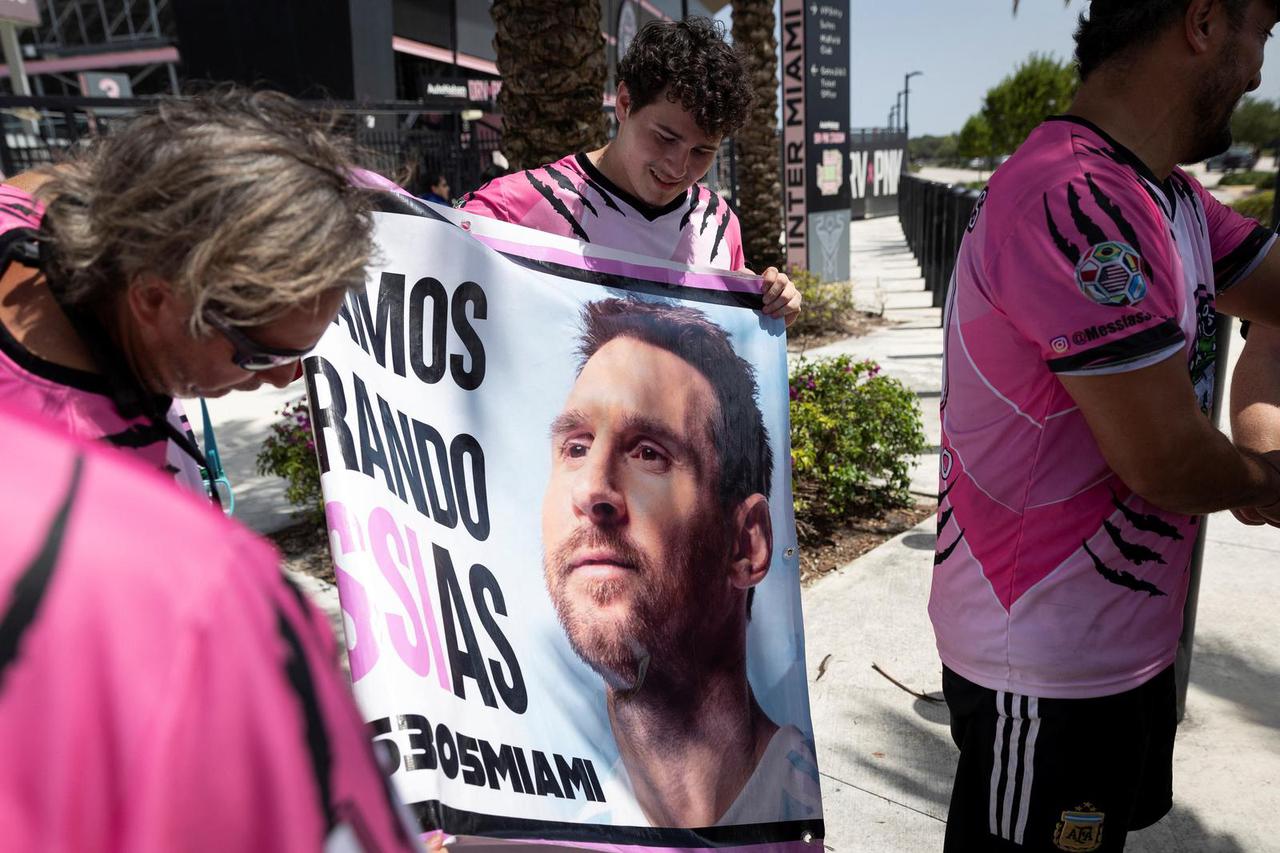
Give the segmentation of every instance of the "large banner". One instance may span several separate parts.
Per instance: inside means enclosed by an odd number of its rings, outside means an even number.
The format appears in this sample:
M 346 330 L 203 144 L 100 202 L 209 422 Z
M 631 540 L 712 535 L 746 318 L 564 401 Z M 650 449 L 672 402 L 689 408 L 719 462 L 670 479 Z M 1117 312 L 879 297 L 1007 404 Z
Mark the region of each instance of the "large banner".
M 737 847 L 822 853 L 823 822 L 807 691 L 789 462 L 788 389 L 783 325 L 760 314 L 757 279 L 674 266 L 424 204 L 419 214 L 377 213 L 379 260 L 305 365 L 354 690 L 381 748 L 394 763 L 393 783 L 423 826 L 467 837 L 548 841 L 607 849 Z

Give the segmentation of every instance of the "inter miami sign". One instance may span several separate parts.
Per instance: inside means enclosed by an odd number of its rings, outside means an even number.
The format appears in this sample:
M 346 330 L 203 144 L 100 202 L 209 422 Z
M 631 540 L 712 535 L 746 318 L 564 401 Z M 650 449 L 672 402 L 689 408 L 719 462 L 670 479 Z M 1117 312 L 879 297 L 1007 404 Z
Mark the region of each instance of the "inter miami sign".
M 850 99 L 849 72 L 850 0 L 782 0 L 783 124 L 784 196 L 788 263 L 805 266 L 826 280 L 849 279 L 849 229 L 851 196 L 849 146 Z

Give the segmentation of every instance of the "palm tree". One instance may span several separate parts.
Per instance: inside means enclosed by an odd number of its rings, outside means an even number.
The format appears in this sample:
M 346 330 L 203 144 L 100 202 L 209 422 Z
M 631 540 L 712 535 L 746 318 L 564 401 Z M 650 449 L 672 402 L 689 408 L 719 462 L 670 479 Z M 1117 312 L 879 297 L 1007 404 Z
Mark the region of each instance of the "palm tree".
M 496 31 L 494 41 L 498 69 L 503 81 L 497 104 L 503 115 L 503 152 L 513 169 L 533 168 L 572 153 L 600 147 L 607 139 L 606 121 L 601 105 L 607 71 L 599 0 L 494 0 L 491 11 Z
M 771 266 L 784 267 L 785 259 L 780 241 L 783 229 L 780 145 L 776 117 L 778 85 L 774 6 L 773 0 L 734 0 L 732 14 L 732 33 L 734 43 L 742 48 L 755 97 L 751 112 L 744 127 L 736 134 L 738 193 L 737 204 L 748 265 L 757 271 Z

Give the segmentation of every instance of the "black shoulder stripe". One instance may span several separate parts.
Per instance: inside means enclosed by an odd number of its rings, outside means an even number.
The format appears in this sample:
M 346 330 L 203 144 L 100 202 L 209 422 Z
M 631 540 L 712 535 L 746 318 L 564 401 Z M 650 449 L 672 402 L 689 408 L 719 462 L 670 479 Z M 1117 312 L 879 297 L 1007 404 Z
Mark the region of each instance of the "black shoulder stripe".
M 71 477 L 65 494 L 44 536 L 44 540 L 36 554 L 19 576 L 13 588 L 12 600 L 0 623 L 0 686 L 8 668 L 17 658 L 22 638 L 35 620 L 58 562 L 66 532 L 70 513 L 78 493 L 84 465 L 84 457 L 78 454 L 74 461 Z
M 581 239 L 586 242 L 591 242 L 582 227 L 551 189 L 533 176 L 532 171 L 525 171 L 525 176 L 531 184 L 548 202 L 554 211 L 564 219 L 570 226 L 573 232 Z
M 0 202 L 0 210 L 6 211 L 25 218 L 32 218 L 36 216 L 36 212 L 26 205 L 15 202 Z
M 332 800 L 332 757 L 328 738 L 316 693 L 314 680 L 299 637 L 283 613 L 277 610 L 277 629 L 288 650 L 284 668 L 287 680 L 298 698 L 304 718 L 306 744 L 317 786 L 321 810 L 325 817 L 326 833 L 336 825 L 337 819 Z
M 1101 190 L 1094 181 L 1091 173 L 1085 173 L 1086 181 L 1095 202 L 1102 211 L 1111 219 L 1130 246 L 1136 250 L 1140 256 L 1144 254 L 1141 245 L 1135 230 L 1123 214 L 1122 210 Z
M 939 534 L 949 521 L 954 512 L 954 507 L 949 507 L 940 513 L 937 522 L 937 530 Z
M 543 168 L 561 188 L 577 196 L 582 202 L 585 208 L 591 212 L 591 214 L 598 217 L 598 213 L 595 207 L 573 184 L 565 175 L 551 165 L 548 165 Z
M 699 231 L 700 235 L 705 232 L 708 222 L 717 212 L 719 205 L 719 196 L 715 193 L 711 191 L 709 202 L 701 220 Z
M 1167 319 L 1158 324 L 1123 338 L 1111 341 L 1083 352 L 1048 360 L 1045 364 L 1055 373 L 1078 371 L 1108 366 L 1120 365 L 1184 342 L 1185 338 L 1179 326 L 1171 319 Z
M 1215 288 L 1216 293 L 1221 294 L 1237 283 L 1244 273 L 1272 239 L 1273 231 L 1259 225 L 1243 240 L 1239 246 L 1214 264 Z
M 620 209 L 606 190 L 588 176 L 583 175 L 584 180 L 602 199 L 607 207 L 617 212 L 621 213 Z
M 678 230 L 682 231 L 689 223 L 692 215 L 697 206 L 700 197 L 700 193 L 697 183 L 689 190 L 690 198 L 690 204 L 679 224 Z
M 1048 193 L 1043 195 L 1043 202 L 1048 229 L 1056 246 L 1069 261 L 1074 266 L 1078 264 L 1082 254 L 1080 250 L 1063 235 L 1056 225 L 1049 208 Z
M 1080 205 L 1080 197 L 1073 184 L 1068 183 L 1067 188 L 1068 205 L 1074 225 L 1084 238 L 1087 244 L 1091 246 L 1099 244 L 1110 240 L 1104 231 L 1086 215 Z
M 726 205 L 725 213 L 721 220 L 715 236 L 711 253 L 708 261 L 714 261 L 727 229 L 728 224 L 732 213 Z M 717 196 L 713 195 L 713 199 L 718 198 Z

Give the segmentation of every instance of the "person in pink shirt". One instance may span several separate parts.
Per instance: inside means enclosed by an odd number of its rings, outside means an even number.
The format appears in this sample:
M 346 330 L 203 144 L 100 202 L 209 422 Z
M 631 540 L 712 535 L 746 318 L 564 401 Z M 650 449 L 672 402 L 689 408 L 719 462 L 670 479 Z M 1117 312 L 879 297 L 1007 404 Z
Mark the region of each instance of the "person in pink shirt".
M 459 206 L 466 211 L 547 232 L 683 264 L 738 270 L 747 269 L 738 218 L 723 197 L 698 182 L 706 175 L 724 138 L 733 134 L 746 121 L 752 97 L 747 72 L 739 55 L 725 43 L 722 26 L 695 16 L 678 22 L 650 22 L 640 31 L 619 63 L 616 105 L 617 137 L 596 151 L 571 154 L 553 163 L 503 176 L 464 196 Z M 791 324 L 800 313 L 801 295 L 785 274 L 770 266 L 761 276 L 762 310 Z
M 1264 45 L 1280 13 L 1276 0 L 1094 0 L 1075 37 L 1081 86 L 1068 115 L 1053 117 L 1035 129 L 982 193 L 967 226 L 946 306 L 938 543 L 929 609 L 942 662 L 953 737 L 960 749 L 945 838 L 948 853 L 1017 850 L 1119 851 L 1129 832 L 1153 824 L 1172 808 L 1172 748 L 1177 724 L 1173 669 L 1193 547 L 1205 513 L 1231 508 L 1257 520 L 1280 521 L 1280 453 L 1238 448 L 1211 423 L 1216 365 L 1215 309 L 1280 330 L 1280 260 L 1273 233 L 1219 203 L 1177 163 L 1200 161 L 1230 145 L 1229 118 L 1239 98 L 1259 85 Z
M 175 492 L 162 475 L 97 442 L 69 437 L 52 424 L 0 405 L 0 484 L 0 675 L 0 845 L 9 850 L 81 853 L 88 851 L 405 851 L 419 849 L 387 784 L 336 658 L 336 646 L 324 616 L 281 574 L 275 550 L 240 526 L 203 506 L 199 498 Z
M 372 246 L 371 193 L 356 184 L 350 155 L 306 107 L 279 93 L 220 90 L 194 99 L 166 99 L 57 166 L 16 176 L 0 186 L 0 400 L 36 413 L 70 433 L 105 440 L 202 492 L 203 455 L 192 439 L 177 397 L 213 397 L 270 383 L 281 387 L 299 375 L 299 360 L 326 330 L 347 290 L 362 281 Z

